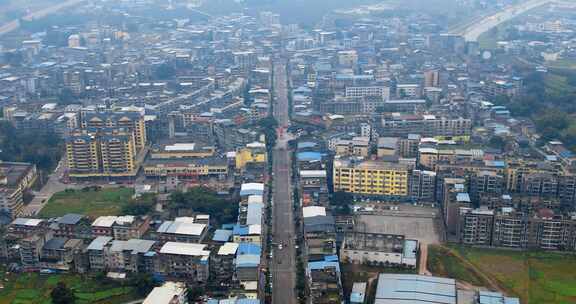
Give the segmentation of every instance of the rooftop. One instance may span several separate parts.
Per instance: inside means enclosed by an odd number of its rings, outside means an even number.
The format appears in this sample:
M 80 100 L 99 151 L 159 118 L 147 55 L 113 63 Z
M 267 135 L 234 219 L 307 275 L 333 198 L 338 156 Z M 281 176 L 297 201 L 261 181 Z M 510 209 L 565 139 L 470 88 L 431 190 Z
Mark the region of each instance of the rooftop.
M 375 304 L 416 304 L 421 303 L 452 304 L 456 304 L 456 282 L 452 279 L 416 275 L 402 274 L 379 274 Z
M 164 233 L 184 235 L 188 235 L 201 236 L 205 230 L 207 226 L 203 224 L 192 223 L 184 221 L 166 221 L 157 229 L 157 233 Z
M 181 255 L 196 256 L 209 256 L 211 251 L 205 250 L 208 245 L 202 244 L 183 243 L 177 242 L 168 242 L 160 249 L 160 253 L 165 254 Z

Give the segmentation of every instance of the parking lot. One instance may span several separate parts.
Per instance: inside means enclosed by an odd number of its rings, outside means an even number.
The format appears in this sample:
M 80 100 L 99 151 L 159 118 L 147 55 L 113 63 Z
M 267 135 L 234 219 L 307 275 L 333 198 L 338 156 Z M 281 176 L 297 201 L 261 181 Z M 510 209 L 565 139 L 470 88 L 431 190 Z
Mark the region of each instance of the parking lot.
M 361 214 L 357 216 L 356 223 L 356 230 L 361 232 L 393 234 L 405 235 L 409 239 L 415 239 L 423 243 L 432 244 L 440 243 L 443 234 L 442 229 L 441 220 L 438 216 L 438 210 L 434 208 L 405 205 L 400 205 L 398 210 L 379 210 L 370 214 Z

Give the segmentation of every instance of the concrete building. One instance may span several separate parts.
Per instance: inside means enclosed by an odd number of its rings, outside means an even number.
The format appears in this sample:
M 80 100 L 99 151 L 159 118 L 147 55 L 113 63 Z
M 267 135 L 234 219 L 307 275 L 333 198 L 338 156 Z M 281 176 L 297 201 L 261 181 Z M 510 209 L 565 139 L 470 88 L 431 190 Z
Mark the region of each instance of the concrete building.
M 23 195 L 34 183 L 37 177 L 37 170 L 35 165 L 28 163 L 4 162 L 0 160 L 0 212 L 11 218 L 15 218 L 22 213 L 24 206 Z
M 381 128 L 377 128 L 379 136 L 399 136 L 403 137 L 412 134 L 418 134 L 425 137 L 444 136 L 469 136 L 471 132 L 472 124 L 470 119 L 459 117 L 452 118 L 448 117 L 438 117 L 434 115 L 411 115 L 395 113 L 389 115 L 385 115 L 381 122 Z
M 351 156 L 368 157 L 370 152 L 370 139 L 366 137 L 355 137 L 351 140 L 339 140 L 335 143 L 336 155 L 341 156 Z
M 66 150 L 68 162 L 69 176 L 73 178 L 106 177 L 128 178 L 136 175 L 138 166 L 136 144 L 135 139 L 132 132 L 127 129 L 102 129 L 98 131 L 75 131 L 66 138 Z
M 156 233 L 158 240 L 165 242 L 201 243 L 204 239 L 208 231 L 206 224 L 196 223 L 194 221 L 187 218 L 178 218 L 173 221 L 164 221 L 157 230 Z
M 179 282 L 165 282 L 162 286 L 154 288 L 148 295 L 142 304 L 187 304 L 187 288 L 185 283 Z
M 166 242 L 159 251 L 159 256 L 162 273 L 170 276 L 187 278 L 189 280 L 200 282 L 206 282 L 209 277 L 209 265 L 210 251 L 206 249 L 207 245 L 175 242 Z
M 333 177 L 334 191 L 342 191 L 356 194 L 369 195 L 393 196 L 404 197 L 408 195 L 408 168 L 403 165 L 378 161 L 361 161 L 357 162 L 351 159 L 346 160 L 340 159 L 334 161 Z
M 343 240 L 340 252 L 340 257 L 343 262 L 365 264 L 370 264 L 374 263 L 386 265 L 400 266 L 412 268 L 416 267 L 416 257 L 418 249 L 418 241 L 412 240 L 406 240 L 404 236 L 398 235 L 353 232 L 355 233 L 346 233 Z

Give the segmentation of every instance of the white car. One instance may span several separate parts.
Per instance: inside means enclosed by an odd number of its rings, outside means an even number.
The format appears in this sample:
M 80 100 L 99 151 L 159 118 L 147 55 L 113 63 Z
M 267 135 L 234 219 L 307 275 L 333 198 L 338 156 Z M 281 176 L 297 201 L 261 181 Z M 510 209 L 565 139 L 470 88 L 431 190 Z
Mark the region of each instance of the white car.
M 279 244 L 278 247 L 279 250 L 282 250 L 283 249 L 283 245 L 281 244 Z

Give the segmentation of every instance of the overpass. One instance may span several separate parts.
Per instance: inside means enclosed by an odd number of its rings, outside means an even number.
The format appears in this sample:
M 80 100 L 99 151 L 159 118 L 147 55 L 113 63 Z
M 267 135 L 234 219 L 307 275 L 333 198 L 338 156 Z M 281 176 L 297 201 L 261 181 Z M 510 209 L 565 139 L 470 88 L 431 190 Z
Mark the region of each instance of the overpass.
M 463 36 L 466 41 L 477 41 L 482 34 L 498 26 L 503 23 L 508 21 L 529 11 L 548 4 L 559 2 L 558 0 L 529 0 L 523 3 L 507 7 L 500 11 L 489 16 L 478 18 L 468 23 L 464 26 L 461 26 L 448 32 L 448 34 Z
M 78 5 L 86 1 L 87 0 L 69 0 L 41 9 L 40 9 L 27 15 L 21 18 L 25 21 L 31 21 L 40 19 L 57 12 L 70 7 Z M 9 22 L 0 26 L 0 36 L 12 32 L 20 27 L 20 20 L 16 19 Z

